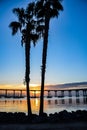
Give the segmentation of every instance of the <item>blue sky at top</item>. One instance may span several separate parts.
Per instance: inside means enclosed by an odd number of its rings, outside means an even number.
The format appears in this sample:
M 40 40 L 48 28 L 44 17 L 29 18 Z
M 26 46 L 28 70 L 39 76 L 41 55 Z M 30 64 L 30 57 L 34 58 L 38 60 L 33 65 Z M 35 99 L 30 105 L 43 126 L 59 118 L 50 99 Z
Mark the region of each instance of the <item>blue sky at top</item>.
M 55 84 L 71 82 L 76 82 L 87 81 L 87 4 L 86 0 L 63 0 L 62 4 L 64 9 L 64 11 L 60 13 L 58 19 L 52 19 L 50 23 L 49 38 L 48 52 L 47 59 L 46 81 L 46 84 Z M 29 3 L 29 0 L 0 0 L 0 52 L 0 84 L 10 84 L 23 83 L 24 76 L 25 72 L 25 64 L 24 47 L 21 47 L 21 40 L 20 33 L 14 36 L 11 35 L 11 31 L 8 26 L 11 21 L 17 20 L 16 16 L 12 13 L 12 9 L 15 7 L 26 7 L 27 3 Z M 35 48 L 32 45 L 31 50 L 31 83 L 34 84 L 40 84 L 41 66 L 42 46 L 43 44 L 41 40 L 40 40 Z

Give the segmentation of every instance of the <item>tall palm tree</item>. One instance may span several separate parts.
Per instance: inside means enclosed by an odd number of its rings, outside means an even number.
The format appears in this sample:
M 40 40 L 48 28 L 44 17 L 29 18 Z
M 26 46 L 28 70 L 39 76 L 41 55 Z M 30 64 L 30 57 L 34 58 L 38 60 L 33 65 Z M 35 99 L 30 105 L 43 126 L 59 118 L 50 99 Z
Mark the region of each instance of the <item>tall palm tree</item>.
M 32 3 L 28 4 L 27 8 L 26 9 L 25 11 L 23 8 L 17 8 L 13 9 L 13 13 L 16 14 L 16 15 L 18 19 L 18 21 L 15 21 L 11 22 L 9 26 L 12 30 L 12 35 L 15 35 L 19 30 L 21 34 L 21 39 L 22 47 L 24 44 L 25 48 L 25 79 L 26 87 L 27 99 L 28 115 L 29 116 L 33 115 L 32 114 L 31 108 L 30 97 L 30 91 L 29 87 L 30 79 L 30 53 L 31 43 L 32 41 L 35 47 L 35 44 L 39 37 L 38 36 L 36 33 L 36 28 L 35 30 L 36 26 L 35 28 L 36 24 L 35 26 L 36 22 L 34 20 L 34 9 L 35 5 L 33 1 Z
M 36 15 L 38 19 L 41 18 L 45 19 L 44 20 L 44 27 L 45 25 L 44 31 L 43 42 L 43 46 L 42 61 L 42 66 L 41 81 L 41 91 L 40 104 L 40 108 L 39 115 L 43 115 L 44 101 L 44 90 L 45 76 L 46 64 L 47 54 L 48 40 L 49 26 L 51 18 L 58 17 L 60 9 L 62 12 L 63 8 L 61 4 L 61 0 L 38 0 L 37 4 L 36 5 L 36 13 L 37 11 Z

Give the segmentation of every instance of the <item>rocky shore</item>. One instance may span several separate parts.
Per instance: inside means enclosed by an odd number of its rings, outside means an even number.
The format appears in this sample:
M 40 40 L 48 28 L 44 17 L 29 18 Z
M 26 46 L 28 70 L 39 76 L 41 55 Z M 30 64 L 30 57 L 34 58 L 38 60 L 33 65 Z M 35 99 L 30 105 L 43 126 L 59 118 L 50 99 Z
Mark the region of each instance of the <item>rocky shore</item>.
M 8 124 L 33 124 L 48 123 L 54 123 L 52 124 L 57 123 L 64 123 L 79 122 L 77 121 L 82 122 L 87 122 L 87 111 L 83 110 L 84 111 L 79 110 L 75 112 L 74 111 L 70 112 L 68 112 L 65 110 L 63 111 L 62 111 L 58 113 L 51 114 L 47 115 L 45 112 L 42 116 L 35 115 L 37 114 L 32 114 L 32 116 L 30 117 L 26 116 L 26 114 L 24 113 L 12 113 L 0 112 L 0 124 L 5 124 L 3 123 Z

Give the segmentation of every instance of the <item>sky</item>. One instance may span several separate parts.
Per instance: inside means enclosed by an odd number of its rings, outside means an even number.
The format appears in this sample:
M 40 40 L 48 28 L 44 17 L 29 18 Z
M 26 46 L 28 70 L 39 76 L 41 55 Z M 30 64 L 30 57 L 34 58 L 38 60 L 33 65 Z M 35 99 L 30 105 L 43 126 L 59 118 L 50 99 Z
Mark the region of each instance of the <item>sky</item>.
M 48 52 L 47 56 L 46 75 L 45 84 L 58 84 L 76 82 L 80 82 L 87 81 L 87 1 L 85 0 L 63 0 L 62 3 L 64 9 L 65 10 L 60 12 L 58 19 L 57 18 L 51 19 L 50 26 L 49 35 Z M 20 33 L 16 33 L 18 34 L 14 36 L 11 35 L 11 29 L 7 26 L 9 26 L 10 22 L 17 20 L 17 17 L 13 14 L 12 9 L 16 7 L 22 7 L 26 8 L 27 4 L 31 1 L 29 0 L 0 0 L 0 85 L 4 84 L 5 85 L 14 85 L 18 84 L 23 85 L 23 83 L 25 75 L 25 54 L 24 47 L 21 46 L 21 37 Z M 41 65 L 42 51 L 43 41 L 39 40 L 35 48 L 32 44 L 31 49 L 31 65 L 30 84 L 34 85 L 35 84 L 40 85 L 41 77 Z

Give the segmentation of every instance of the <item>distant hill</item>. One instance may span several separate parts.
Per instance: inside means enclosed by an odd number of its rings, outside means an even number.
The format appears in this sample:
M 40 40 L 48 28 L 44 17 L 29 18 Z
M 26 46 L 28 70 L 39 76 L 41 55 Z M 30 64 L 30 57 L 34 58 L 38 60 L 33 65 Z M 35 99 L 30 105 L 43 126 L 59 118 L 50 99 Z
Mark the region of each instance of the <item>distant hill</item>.
M 69 83 L 61 84 L 53 85 L 49 85 L 45 86 L 45 89 L 59 89 L 62 88 L 60 89 L 65 88 L 74 88 L 79 87 L 80 88 L 85 87 L 83 88 L 87 87 L 87 82 L 77 82 L 73 83 Z

